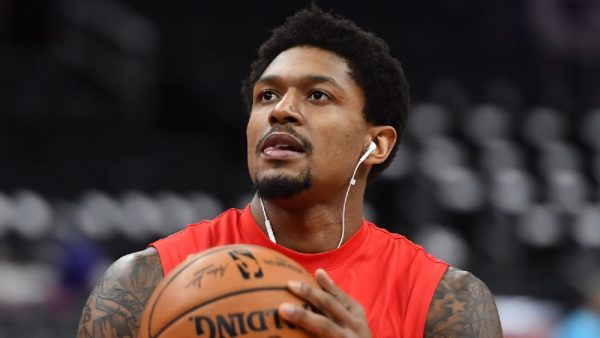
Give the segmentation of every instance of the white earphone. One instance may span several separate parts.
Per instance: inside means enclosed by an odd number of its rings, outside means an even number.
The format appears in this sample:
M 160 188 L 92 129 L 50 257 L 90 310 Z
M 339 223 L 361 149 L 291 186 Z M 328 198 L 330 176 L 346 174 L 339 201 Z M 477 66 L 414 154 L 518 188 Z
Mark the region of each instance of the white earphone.
M 361 163 L 375 150 L 376 150 L 376 145 L 372 140 L 365 152 L 360 159 L 358 163 L 360 164 Z
M 372 140 L 364 153 L 359 160 L 353 173 L 350 184 L 353 185 L 357 182 L 354 178 L 355 175 L 357 170 L 361 163 L 365 161 L 370 154 L 377 148 L 375 143 Z

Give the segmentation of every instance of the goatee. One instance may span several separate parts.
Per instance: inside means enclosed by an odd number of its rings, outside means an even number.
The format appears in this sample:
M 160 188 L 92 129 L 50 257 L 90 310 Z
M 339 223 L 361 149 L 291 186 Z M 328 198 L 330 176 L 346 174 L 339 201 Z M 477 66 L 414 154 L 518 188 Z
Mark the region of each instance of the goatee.
M 280 198 L 287 199 L 295 196 L 311 188 L 313 183 L 313 179 L 310 170 L 306 170 L 297 177 L 292 177 L 282 174 L 275 176 L 258 179 L 255 183 L 255 186 L 259 196 L 266 200 Z

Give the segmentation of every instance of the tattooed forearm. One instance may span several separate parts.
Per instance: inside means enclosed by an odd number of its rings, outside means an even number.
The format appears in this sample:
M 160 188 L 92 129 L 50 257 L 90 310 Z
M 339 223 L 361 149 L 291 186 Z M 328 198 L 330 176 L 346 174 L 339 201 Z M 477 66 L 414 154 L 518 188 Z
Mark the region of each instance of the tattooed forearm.
M 126 256 L 114 263 L 107 271 L 102 279 L 98 282 L 84 306 L 81 317 L 77 337 L 81 338 L 136 338 L 144 307 L 155 287 L 163 276 L 160 261 L 154 249 L 150 249 Z
M 502 332 L 497 310 L 493 296 L 485 284 L 470 273 L 450 267 L 438 285 L 432 301 L 426 323 L 424 336 L 428 338 L 447 338 L 462 337 L 501 338 Z

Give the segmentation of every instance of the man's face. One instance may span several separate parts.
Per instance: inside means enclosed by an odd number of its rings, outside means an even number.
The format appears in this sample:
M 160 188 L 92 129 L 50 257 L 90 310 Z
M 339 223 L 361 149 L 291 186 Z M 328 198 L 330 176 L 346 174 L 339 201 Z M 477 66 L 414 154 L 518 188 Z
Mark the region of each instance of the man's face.
M 344 189 L 347 185 L 355 165 L 370 140 L 367 125 L 362 113 L 365 101 L 363 91 L 351 77 L 347 63 L 335 54 L 315 47 L 294 47 L 281 53 L 271 62 L 253 88 L 253 104 L 247 128 L 248 162 L 250 175 L 263 198 L 289 198 L 308 190 L 316 192 L 316 196 L 327 196 Z

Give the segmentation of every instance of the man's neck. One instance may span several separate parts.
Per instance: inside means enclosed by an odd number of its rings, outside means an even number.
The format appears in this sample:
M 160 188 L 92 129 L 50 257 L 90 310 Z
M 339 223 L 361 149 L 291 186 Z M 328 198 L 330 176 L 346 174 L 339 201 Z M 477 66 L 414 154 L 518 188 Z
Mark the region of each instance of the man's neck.
M 341 199 L 337 198 L 330 202 L 314 203 L 303 205 L 295 203 L 291 200 L 280 201 L 274 200 L 269 201 L 263 200 L 267 216 L 272 226 L 277 244 L 299 252 L 310 253 L 317 253 L 335 249 L 339 243 L 342 227 L 342 217 L 343 195 Z M 344 242 L 356 232 L 362 223 L 363 213 L 362 193 L 357 191 L 354 195 L 351 191 L 346 207 Z M 265 220 L 258 197 L 256 194 L 251 203 L 251 211 L 255 219 L 266 234 Z

